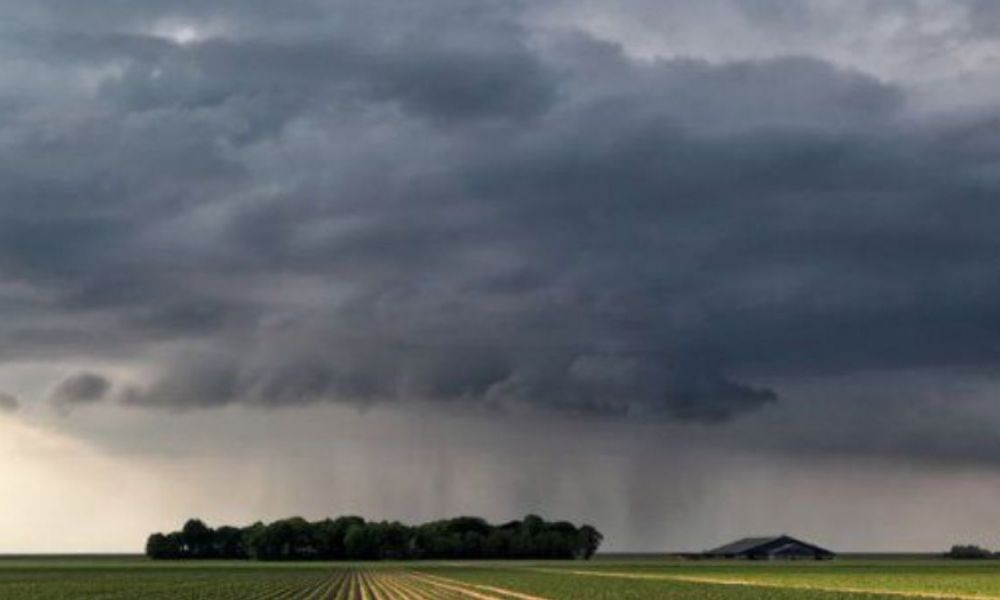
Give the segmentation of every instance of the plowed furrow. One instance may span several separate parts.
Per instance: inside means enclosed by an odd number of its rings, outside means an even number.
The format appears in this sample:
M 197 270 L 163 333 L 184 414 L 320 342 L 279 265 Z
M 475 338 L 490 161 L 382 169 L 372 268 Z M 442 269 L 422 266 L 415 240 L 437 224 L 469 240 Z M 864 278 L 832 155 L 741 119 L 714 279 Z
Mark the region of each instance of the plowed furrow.
M 382 588 L 386 590 L 386 597 L 395 600 L 427 600 L 426 598 L 413 590 L 406 581 L 404 576 L 394 572 L 392 575 L 384 574 L 378 578 L 378 583 Z
M 456 593 L 465 598 L 474 598 L 478 600 L 506 600 L 500 596 L 484 593 L 471 588 L 466 584 L 449 580 L 442 581 L 439 577 L 432 578 L 423 574 L 418 574 L 414 573 L 410 575 L 422 583 L 437 589 Z
M 338 600 L 341 596 L 343 591 L 347 584 L 347 571 L 340 571 L 335 581 L 327 591 L 322 600 Z
M 420 583 L 407 574 L 401 573 L 397 573 L 385 582 L 392 588 L 395 593 L 395 597 L 401 600 L 450 600 L 449 594 L 442 595 L 439 591 L 429 591 L 423 587 Z
M 436 575 L 413 572 L 412 576 L 426 583 L 455 591 L 480 600 L 506 600 L 510 599 L 523 600 L 550 600 L 541 596 L 531 595 L 501 587 L 468 583 Z
M 305 596 L 305 600 L 325 600 L 331 597 L 332 592 L 337 588 L 343 573 L 335 572 L 328 577 L 324 579 Z
M 351 570 L 351 580 L 349 590 L 347 596 L 347 600 L 360 600 L 360 579 L 357 571 Z
M 376 600 L 402 600 L 398 592 L 389 586 L 392 579 L 397 576 L 395 571 L 378 571 L 371 574 L 370 581 Z
M 342 572 L 340 581 L 334 595 L 330 596 L 330 600 L 349 600 L 350 585 L 351 579 L 351 572 L 346 570 Z
M 369 579 L 369 573 L 363 570 L 358 572 L 359 588 L 359 600 L 373 600 L 373 596 L 370 590 L 368 579 Z

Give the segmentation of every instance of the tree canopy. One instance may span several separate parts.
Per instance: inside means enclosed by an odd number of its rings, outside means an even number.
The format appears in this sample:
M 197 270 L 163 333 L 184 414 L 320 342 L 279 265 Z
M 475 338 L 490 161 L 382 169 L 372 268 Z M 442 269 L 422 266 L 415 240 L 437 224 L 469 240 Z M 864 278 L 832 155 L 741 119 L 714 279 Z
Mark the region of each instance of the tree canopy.
M 243 528 L 224 526 L 214 529 L 198 519 L 190 519 L 178 532 L 152 534 L 147 540 L 146 555 L 154 559 L 246 559 L 271 560 L 534 559 L 589 559 L 595 554 L 604 537 L 591 525 L 576 526 L 566 521 L 546 521 L 535 515 L 496 526 L 481 518 L 465 516 L 413 526 L 394 521 L 368 521 L 355 515 L 310 522 L 298 516 L 267 523 L 258 522 Z
M 976 545 L 955 545 L 944 555 L 948 558 L 961 559 L 986 559 L 998 556 L 989 550 Z

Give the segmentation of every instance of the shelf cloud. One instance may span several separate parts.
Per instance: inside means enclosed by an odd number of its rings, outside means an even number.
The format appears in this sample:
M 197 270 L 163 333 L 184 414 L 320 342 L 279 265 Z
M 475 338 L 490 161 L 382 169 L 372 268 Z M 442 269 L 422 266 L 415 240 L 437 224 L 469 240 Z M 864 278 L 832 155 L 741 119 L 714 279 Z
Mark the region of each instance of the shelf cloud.
M 295 4 L 276 30 L 223 4 L 210 10 L 190 7 L 190 23 L 209 14 L 224 26 L 217 35 L 179 41 L 155 32 L 172 18 L 173 5 L 98 22 L 95 10 L 42 2 L 37 23 L 4 36 L 6 52 L 42 75 L 7 91 L 0 268 L 49 302 L 6 324 L 9 358 L 64 353 L 83 343 L 91 353 L 142 352 L 165 341 L 175 345 L 173 357 L 155 363 L 156 375 L 125 393 L 130 404 L 192 408 L 200 405 L 378 401 L 409 397 L 609 414 L 640 413 L 714 422 L 773 401 L 781 394 L 766 383 L 777 376 L 826 370 L 991 364 L 997 357 L 993 184 L 984 169 L 994 151 L 990 113 L 919 120 L 907 112 L 903 87 L 818 58 L 792 56 L 716 63 L 690 58 L 639 61 L 617 45 L 580 32 L 542 36 L 524 23 L 517 8 L 488 3 L 473 9 L 438 3 L 390 15 L 383 4 Z
M 10 0 L 0 10 L 0 388 L 0 412 L 32 416 L 54 406 L 67 430 L 98 405 L 164 419 L 224 409 L 255 411 L 335 405 L 544 417 L 594 425 L 661 426 L 786 456 L 876 456 L 889 459 L 983 464 L 998 441 L 987 426 L 1000 418 L 986 401 L 1000 358 L 1000 170 L 1000 98 L 991 97 L 1000 14 L 989 3 L 829 2 L 495 2 L 348 0 L 154 2 Z M 50 375 L 20 375 L 23 365 L 51 367 Z M 978 383 L 975 393 L 958 390 L 957 373 Z M 754 442 L 762 431 L 781 432 L 781 443 Z

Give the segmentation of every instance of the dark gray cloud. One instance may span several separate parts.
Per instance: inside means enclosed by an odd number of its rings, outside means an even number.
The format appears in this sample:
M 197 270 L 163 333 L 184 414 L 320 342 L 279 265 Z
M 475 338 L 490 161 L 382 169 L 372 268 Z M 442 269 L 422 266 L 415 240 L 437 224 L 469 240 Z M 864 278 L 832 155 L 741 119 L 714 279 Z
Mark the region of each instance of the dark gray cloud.
M 89 372 L 83 372 L 72 375 L 60 382 L 52 392 L 50 399 L 59 410 L 67 413 L 77 407 L 89 405 L 100 402 L 106 398 L 112 386 L 111 382 L 105 376 Z
M 20 408 L 20 402 L 15 396 L 5 393 L 0 393 L 0 413 L 10 413 L 17 412 Z
M 721 422 L 778 401 L 781 380 L 808 375 L 906 368 L 988 368 L 1000 358 L 995 197 L 1000 185 L 992 166 L 999 139 L 994 111 L 928 116 L 911 112 L 905 87 L 810 56 L 784 56 L 755 60 L 636 60 L 617 46 L 584 33 L 532 28 L 518 3 L 435 3 L 401 9 L 396 2 L 299 2 L 247 11 L 227 2 L 166 4 L 37 2 L 0 36 L 8 60 L 37 74 L 0 92 L 0 278 L 27 287 L 38 299 L 4 298 L 3 359 L 81 357 L 142 361 L 150 379 L 120 383 L 130 405 L 184 408 L 240 403 L 270 407 L 311 402 L 428 401 L 475 407 Z M 70 403 L 103 398 L 112 384 L 101 376 L 88 375 L 101 389 L 60 391 Z M 752 14 L 783 9 L 768 2 Z

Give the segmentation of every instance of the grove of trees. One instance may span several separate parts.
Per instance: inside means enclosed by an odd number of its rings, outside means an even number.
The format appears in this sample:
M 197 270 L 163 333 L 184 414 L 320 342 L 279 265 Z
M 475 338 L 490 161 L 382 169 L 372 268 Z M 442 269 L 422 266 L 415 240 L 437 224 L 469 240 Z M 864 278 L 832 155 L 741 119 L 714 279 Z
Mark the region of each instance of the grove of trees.
M 311 522 L 296 516 L 266 524 L 259 522 L 244 528 L 225 526 L 212 529 L 199 519 L 190 519 L 179 532 L 152 534 L 147 540 L 146 555 L 154 559 L 237 559 L 282 560 L 483 559 L 590 559 L 595 553 L 604 537 L 591 525 L 576 526 L 566 521 L 549 522 L 532 514 L 521 520 L 495 526 L 478 517 L 461 517 L 412 526 L 396 522 L 371 522 L 355 515 Z
M 955 545 L 944 555 L 948 558 L 961 559 L 986 559 L 995 557 L 998 555 L 986 549 L 975 545 Z

